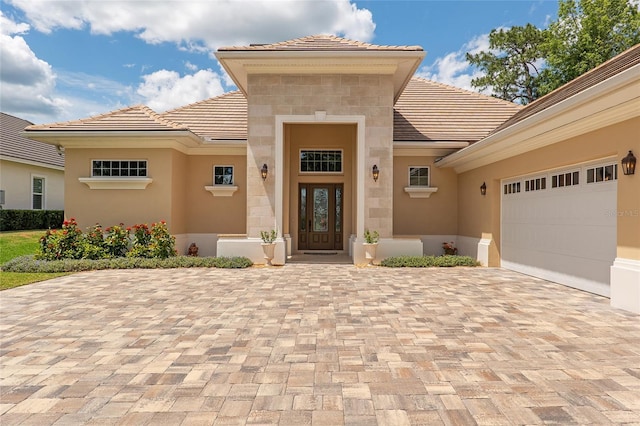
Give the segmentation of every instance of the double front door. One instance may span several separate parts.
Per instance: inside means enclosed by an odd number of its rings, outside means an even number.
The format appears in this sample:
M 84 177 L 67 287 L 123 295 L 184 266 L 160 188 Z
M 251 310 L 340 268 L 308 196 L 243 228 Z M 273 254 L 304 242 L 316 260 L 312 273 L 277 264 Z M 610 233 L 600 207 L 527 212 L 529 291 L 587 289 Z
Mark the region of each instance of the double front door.
M 298 233 L 298 250 L 343 250 L 343 184 L 310 184 L 299 184 Z

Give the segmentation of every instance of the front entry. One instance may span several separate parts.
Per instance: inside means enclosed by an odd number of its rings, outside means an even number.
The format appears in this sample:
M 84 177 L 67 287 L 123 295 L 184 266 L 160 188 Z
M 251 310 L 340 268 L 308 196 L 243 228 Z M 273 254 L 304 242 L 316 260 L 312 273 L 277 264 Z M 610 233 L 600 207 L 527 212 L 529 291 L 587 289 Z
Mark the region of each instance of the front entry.
M 343 250 L 343 184 L 314 184 L 299 184 L 298 233 L 298 250 Z

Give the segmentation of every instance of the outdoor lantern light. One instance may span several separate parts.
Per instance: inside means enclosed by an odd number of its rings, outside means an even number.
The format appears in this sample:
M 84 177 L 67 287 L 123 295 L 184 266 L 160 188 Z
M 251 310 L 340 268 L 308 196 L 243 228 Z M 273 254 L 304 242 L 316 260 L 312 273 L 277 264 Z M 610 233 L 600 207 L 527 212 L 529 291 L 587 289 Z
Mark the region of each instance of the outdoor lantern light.
M 481 195 L 485 196 L 486 195 L 487 187 L 485 182 L 484 181 L 480 188 Z
M 266 163 L 262 165 L 261 172 L 261 176 L 263 180 L 266 180 L 268 173 L 268 167 Z
M 374 165 L 372 169 L 372 173 L 374 181 L 377 182 L 377 181 L 379 177 L 379 170 L 377 165 Z
M 626 175 L 632 175 L 635 173 L 636 159 L 631 150 L 629 150 L 629 153 L 622 160 L 622 166 L 623 174 Z

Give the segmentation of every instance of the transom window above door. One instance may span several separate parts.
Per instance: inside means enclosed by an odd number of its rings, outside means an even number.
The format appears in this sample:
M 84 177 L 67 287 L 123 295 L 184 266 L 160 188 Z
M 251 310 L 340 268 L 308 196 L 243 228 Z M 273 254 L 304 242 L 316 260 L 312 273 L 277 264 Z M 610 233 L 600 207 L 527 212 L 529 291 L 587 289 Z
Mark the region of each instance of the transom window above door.
M 300 173 L 342 173 L 343 169 L 342 165 L 343 161 L 343 150 L 300 150 Z

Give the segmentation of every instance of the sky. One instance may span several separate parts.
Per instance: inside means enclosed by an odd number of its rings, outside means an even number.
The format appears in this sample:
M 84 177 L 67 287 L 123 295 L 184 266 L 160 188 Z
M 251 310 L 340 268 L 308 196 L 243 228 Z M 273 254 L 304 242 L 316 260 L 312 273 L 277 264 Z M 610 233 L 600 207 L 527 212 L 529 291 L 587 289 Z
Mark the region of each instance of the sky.
M 144 104 L 159 113 L 237 89 L 213 56 L 219 47 L 277 42 L 317 34 L 328 34 L 380 45 L 421 45 L 428 54 L 415 75 L 470 90 L 470 80 L 480 73 L 466 62 L 465 53 L 488 50 L 488 35 L 492 29 L 532 24 L 543 29 L 557 17 L 557 0 L 447 1 L 403 0 L 31 0 L 0 0 L 0 111 L 40 124 L 79 119 L 133 105 Z

